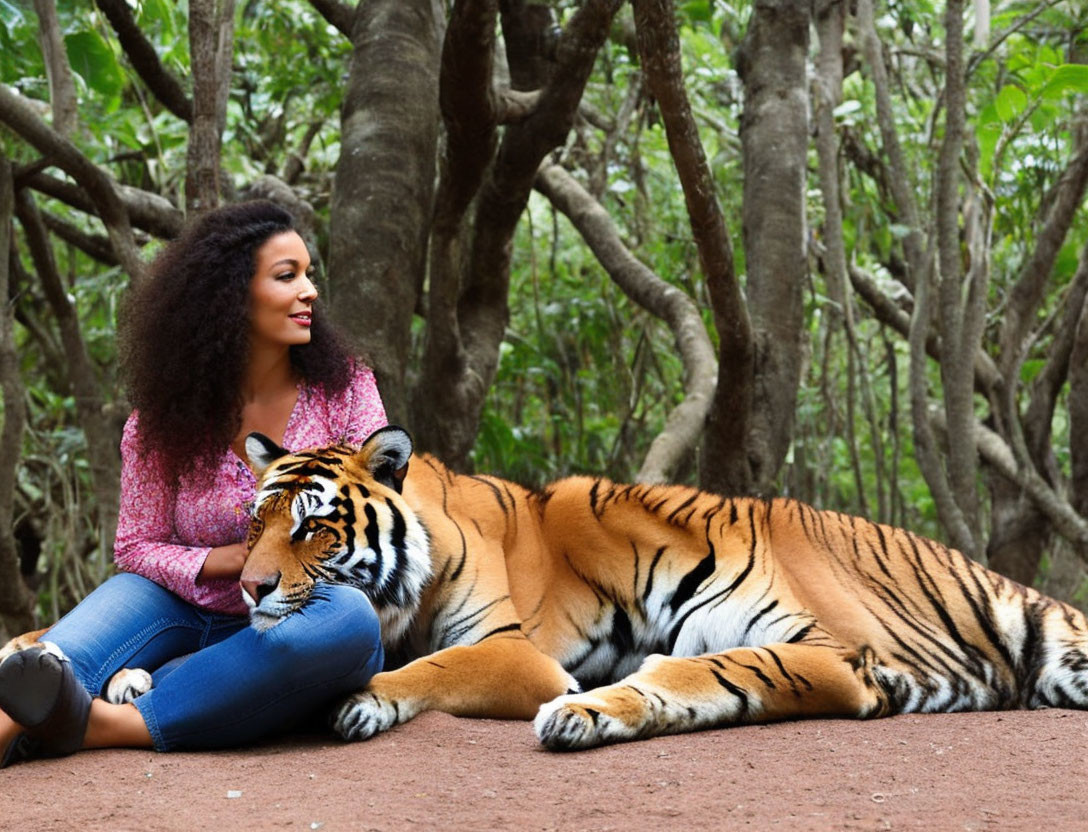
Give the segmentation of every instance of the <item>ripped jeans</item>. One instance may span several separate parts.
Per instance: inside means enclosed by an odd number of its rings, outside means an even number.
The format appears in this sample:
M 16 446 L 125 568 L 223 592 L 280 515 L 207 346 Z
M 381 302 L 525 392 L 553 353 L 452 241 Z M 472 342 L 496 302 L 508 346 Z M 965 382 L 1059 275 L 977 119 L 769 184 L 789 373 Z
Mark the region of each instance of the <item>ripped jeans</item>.
M 205 611 L 185 601 L 147 578 L 124 572 L 107 580 L 42 637 L 58 645 L 70 659 L 76 676 L 93 696 L 100 696 L 112 675 L 122 667 L 141 668 L 153 674 L 153 689 L 134 700 L 159 751 L 241 746 L 287 730 L 361 688 L 382 668 L 384 658 L 377 615 L 364 593 L 352 587 L 318 584 L 306 605 L 263 633 L 250 628 L 247 618 Z

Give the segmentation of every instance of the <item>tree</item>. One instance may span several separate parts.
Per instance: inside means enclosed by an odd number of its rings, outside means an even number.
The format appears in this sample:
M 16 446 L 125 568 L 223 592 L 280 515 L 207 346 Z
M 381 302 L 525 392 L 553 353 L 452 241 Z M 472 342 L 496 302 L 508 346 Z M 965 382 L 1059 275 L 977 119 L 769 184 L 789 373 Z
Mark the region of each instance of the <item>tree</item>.
M 492 470 L 534 482 L 578 469 L 652 481 L 685 479 L 728 493 L 785 494 L 933 533 L 1025 582 L 1037 578 L 1048 541 L 1061 538 L 1051 560 L 1088 552 L 1083 439 L 1088 227 L 1082 222 L 1088 163 L 1084 103 L 1087 14 L 1072 2 L 1014 3 L 976 12 L 973 45 L 963 4 L 836 2 L 667 3 L 662 0 L 456 0 L 195 2 L 97 0 L 93 13 L 71 0 L 35 0 L 34 9 L 0 0 L 0 121 L 13 198 L 7 275 L 18 363 L 2 357 L 6 436 L 19 437 L 20 384 L 28 406 L 18 463 L 0 459 L 0 522 L 9 492 L 15 534 L 0 540 L 0 579 L 22 568 L 53 616 L 105 575 L 116 507 L 116 443 L 127 407 L 116 380 L 113 312 L 125 283 L 144 279 L 144 259 L 191 214 L 223 200 L 259 195 L 282 201 L 303 220 L 331 307 L 375 368 L 390 414 L 450 464 Z M 0 610 L 23 622 L 19 592 L 0 598 Z

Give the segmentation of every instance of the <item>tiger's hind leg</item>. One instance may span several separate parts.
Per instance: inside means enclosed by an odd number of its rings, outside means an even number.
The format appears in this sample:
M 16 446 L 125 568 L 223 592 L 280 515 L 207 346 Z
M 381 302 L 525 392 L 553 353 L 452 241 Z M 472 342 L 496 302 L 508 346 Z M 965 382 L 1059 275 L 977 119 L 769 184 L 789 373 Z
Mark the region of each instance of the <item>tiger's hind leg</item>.
M 814 716 L 867 717 L 884 711 L 883 699 L 872 675 L 873 654 L 867 649 L 860 651 L 821 645 L 783 643 L 757 648 L 736 648 L 720 653 L 687 658 L 656 655 L 647 658 L 639 670 L 617 683 L 578 694 L 561 696 L 541 707 L 534 724 L 539 740 L 551 750 L 568 750 L 720 726 Z
M 11 655 L 19 651 L 35 646 L 41 646 L 40 638 L 49 630 L 43 629 L 16 636 L 9 641 L 0 649 L 0 664 Z

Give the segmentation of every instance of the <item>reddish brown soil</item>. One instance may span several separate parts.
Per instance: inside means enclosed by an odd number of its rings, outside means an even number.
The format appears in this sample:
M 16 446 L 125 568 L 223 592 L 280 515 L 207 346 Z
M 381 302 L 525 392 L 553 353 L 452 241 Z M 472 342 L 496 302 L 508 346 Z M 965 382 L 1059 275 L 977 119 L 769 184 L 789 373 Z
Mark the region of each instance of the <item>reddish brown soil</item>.
M 1043 711 L 900 717 L 869 722 L 826 720 L 718 730 L 562 755 L 540 750 L 527 723 L 464 720 L 433 712 L 366 743 L 345 744 L 325 736 L 304 736 L 241 751 L 163 754 L 124 750 L 87 752 L 65 759 L 24 764 L 0 771 L 0 830 L 100 829 L 119 830 L 200 829 L 397 830 L 401 829 L 626 830 L 716 829 L 851 830 L 1088 830 L 1088 713 L 1053 710 Z

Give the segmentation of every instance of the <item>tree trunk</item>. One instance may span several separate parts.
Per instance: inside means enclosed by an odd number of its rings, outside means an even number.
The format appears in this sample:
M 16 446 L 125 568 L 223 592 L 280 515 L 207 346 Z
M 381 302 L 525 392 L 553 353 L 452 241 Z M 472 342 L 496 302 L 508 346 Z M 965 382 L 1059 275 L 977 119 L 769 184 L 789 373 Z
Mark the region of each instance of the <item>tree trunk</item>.
M 745 493 L 751 488 L 751 471 L 747 452 L 753 391 L 752 334 L 748 312 L 734 269 L 733 249 L 715 191 L 715 184 L 699 138 L 698 131 L 684 87 L 673 5 L 663 0 L 636 0 L 634 7 L 637 39 L 648 88 L 656 99 L 664 121 L 669 147 L 682 187 L 701 266 L 707 283 L 720 340 L 717 382 L 706 425 L 700 465 L 700 484 L 705 488 L 723 493 Z
M 406 368 L 411 354 L 411 323 L 422 289 L 433 198 L 439 115 L 438 102 L 439 26 L 431 0 L 370 0 L 357 6 L 352 38 L 354 49 L 341 115 L 341 150 L 332 197 L 329 253 L 330 309 L 375 372 L 390 420 L 407 422 Z
M 194 213 L 213 209 L 219 204 L 220 147 L 230 83 L 234 17 L 234 0 L 189 0 L 189 25 L 191 64 L 194 91 L 193 100 L 193 118 L 189 137 L 185 191 L 187 212 Z
M 456 321 L 456 331 L 443 336 L 456 340 L 457 362 L 450 362 L 450 372 L 426 374 L 427 386 L 418 390 L 419 401 L 441 402 L 445 408 L 432 449 L 453 467 L 465 467 L 475 439 L 486 395 L 497 370 L 499 353 L 509 316 L 508 300 L 512 238 L 531 192 L 538 169 L 545 156 L 566 140 L 596 57 L 607 36 L 620 0 L 589 0 L 576 11 L 555 45 L 555 65 L 530 115 L 507 127 L 489 175 L 481 185 L 467 252 L 457 284 L 457 295 L 444 298 L 447 310 L 441 317 L 428 321 L 428 327 Z M 523 4 L 502 3 L 504 27 L 509 16 Z M 455 302 L 456 314 L 452 317 L 447 309 Z M 516 56 L 510 55 L 511 66 L 518 62 Z M 545 40 L 542 32 L 538 45 Z
M 13 305 L 6 302 L 0 314 L 0 386 L 3 396 L 3 427 L 0 433 L 0 639 L 6 634 L 13 635 L 33 628 L 33 596 L 23 582 L 13 526 L 16 471 L 22 452 L 25 417 L 24 393 L 13 336 Z M 0 297 L 6 300 L 9 296 L 11 233 L 14 204 L 14 192 L 10 164 L 0 148 Z
M 755 384 L 749 444 L 755 490 L 759 493 L 772 493 L 777 474 L 790 444 L 800 377 L 803 316 L 802 287 L 807 271 L 806 253 L 805 197 L 808 132 L 806 69 L 811 5 L 784 0 L 757 0 L 739 56 L 738 70 L 745 87 L 745 103 L 740 126 L 744 160 L 743 231 L 748 273 L 747 293 L 755 343 Z

